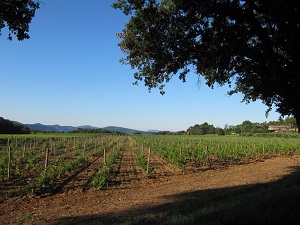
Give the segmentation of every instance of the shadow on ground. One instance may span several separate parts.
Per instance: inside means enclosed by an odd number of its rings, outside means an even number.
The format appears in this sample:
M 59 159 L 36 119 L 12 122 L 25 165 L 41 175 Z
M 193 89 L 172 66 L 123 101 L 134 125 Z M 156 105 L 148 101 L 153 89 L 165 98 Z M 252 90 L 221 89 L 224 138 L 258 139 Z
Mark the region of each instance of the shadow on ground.
M 203 190 L 199 191 L 182 193 L 170 196 L 164 196 L 170 200 L 169 203 L 157 206 L 146 205 L 137 209 L 133 209 L 119 214 L 97 214 L 85 217 L 66 217 L 53 220 L 50 224 L 56 225 L 69 224 L 151 224 L 174 224 L 178 225 L 189 224 L 252 224 L 297 224 L 300 220 L 300 167 L 290 167 L 290 174 L 279 180 L 270 183 L 239 186 L 230 188 Z

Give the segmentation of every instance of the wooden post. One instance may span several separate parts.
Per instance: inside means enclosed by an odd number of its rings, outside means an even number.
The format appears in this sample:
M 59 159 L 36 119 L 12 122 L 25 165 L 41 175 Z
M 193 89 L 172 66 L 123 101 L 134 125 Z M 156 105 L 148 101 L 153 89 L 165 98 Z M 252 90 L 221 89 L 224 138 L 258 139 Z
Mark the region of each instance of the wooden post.
M 83 160 L 85 158 L 85 154 L 86 146 L 86 141 L 84 142 L 83 155 Z
M 26 142 L 24 140 L 23 151 L 22 155 L 23 159 L 25 158 L 26 144 Z
M 147 175 L 149 175 L 149 170 L 150 162 L 151 148 L 149 147 L 148 155 L 147 164 Z
M 49 152 L 49 148 L 46 149 L 45 163 L 45 170 L 44 170 L 46 174 L 47 170 L 48 160 Z
M 104 158 L 104 164 L 106 164 L 106 149 L 104 148 L 103 156 Z
M 50 154 L 53 154 L 53 141 L 54 140 L 50 139 Z
M 10 141 L 8 138 L 8 173 L 7 176 L 9 180 L 10 178 L 10 171 L 11 157 L 11 152 Z
M 206 151 L 205 149 L 207 160 L 207 164 L 208 162 L 209 167 L 211 167 L 211 164 L 209 156 L 209 148 L 207 144 L 206 146 Z
M 56 146 L 54 142 L 53 147 L 53 152 L 55 158 L 56 155 Z

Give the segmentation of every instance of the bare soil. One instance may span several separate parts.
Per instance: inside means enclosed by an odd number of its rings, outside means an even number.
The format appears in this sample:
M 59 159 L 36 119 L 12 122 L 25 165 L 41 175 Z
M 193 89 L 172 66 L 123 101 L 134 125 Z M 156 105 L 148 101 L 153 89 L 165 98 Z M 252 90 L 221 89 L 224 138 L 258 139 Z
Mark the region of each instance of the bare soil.
M 228 188 L 248 186 L 273 182 L 279 180 L 300 168 L 300 155 L 280 156 L 243 165 L 232 165 L 226 168 L 210 170 L 198 170 L 200 169 L 182 171 L 177 168 L 167 164 L 160 158 L 152 154 L 151 159 L 151 165 L 154 169 L 152 178 L 147 178 L 144 171 L 136 167 L 134 152 L 123 150 L 113 173 L 108 187 L 102 190 L 90 189 L 85 188 L 88 181 L 99 165 L 103 163 L 103 158 L 98 158 L 81 170 L 69 175 L 65 180 L 50 193 L 42 195 L 27 195 L 20 197 L 11 197 L 0 202 L 0 224 L 45 224 L 49 225 L 68 224 L 123 224 L 137 217 L 163 216 L 170 207 L 177 207 L 184 197 L 187 201 L 194 198 L 208 198 L 214 195 L 214 192 Z

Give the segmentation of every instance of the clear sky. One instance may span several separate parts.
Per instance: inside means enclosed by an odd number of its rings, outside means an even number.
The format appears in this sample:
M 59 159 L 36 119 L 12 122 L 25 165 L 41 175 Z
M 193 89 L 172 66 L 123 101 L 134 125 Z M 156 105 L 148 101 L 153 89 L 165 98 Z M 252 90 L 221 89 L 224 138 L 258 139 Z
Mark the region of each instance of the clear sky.
M 279 119 L 279 114 L 272 111 L 267 119 L 265 116 L 266 106 L 259 101 L 247 105 L 241 102 L 242 95 L 227 96 L 228 87 L 221 87 L 211 90 L 206 86 L 204 81 L 197 85 L 198 76 L 192 73 L 188 75 L 187 83 L 183 83 L 175 76 L 165 89 L 166 94 L 162 97 L 156 89 L 150 93 L 142 83 L 138 86 L 131 85 L 135 81 L 130 66 L 120 64 L 119 60 L 124 56 L 117 45 L 119 41 L 115 34 L 121 31 L 128 20 L 121 12 L 110 7 L 114 0 L 44 0 L 30 26 L 30 39 L 19 42 L 15 37 L 12 42 L 7 40 L 7 28 L 2 29 L 2 36 L 0 36 L 0 116 L 5 118 L 23 123 L 41 123 L 50 125 L 54 124 L 75 126 L 84 125 L 90 125 L 98 127 L 113 126 L 118 126 L 141 130 L 150 130 L 150 129 L 175 131 L 184 130 L 191 126 L 206 122 L 223 128 L 225 124 L 236 125 L 248 120 L 255 122 L 261 122 Z

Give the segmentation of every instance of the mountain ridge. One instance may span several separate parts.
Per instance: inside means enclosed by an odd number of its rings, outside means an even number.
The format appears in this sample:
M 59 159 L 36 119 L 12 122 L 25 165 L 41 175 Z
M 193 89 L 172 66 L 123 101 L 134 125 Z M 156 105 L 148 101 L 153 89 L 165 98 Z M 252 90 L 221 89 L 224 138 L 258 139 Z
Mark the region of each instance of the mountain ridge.
M 134 129 L 121 127 L 115 126 L 97 127 L 88 125 L 74 126 L 64 126 L 56 124 L 52 125 L 47 125 L 39 123 L 29 124 L 24 124 L 16 121 L 12 121 L 15 123 L 20 124 L 27 127 L 32 130 L 44 132 L 56 132 L 60 133 L 65 132 L 71 132 L 76 130 L 80 128 L 83 129 L 102 129 L 110 131 L 118 132 L 127 134 L 131 134 L 138 133 L 147 134 L 159 132 L 159 131 L 154 130 L 148 131 L 136 130 Z

